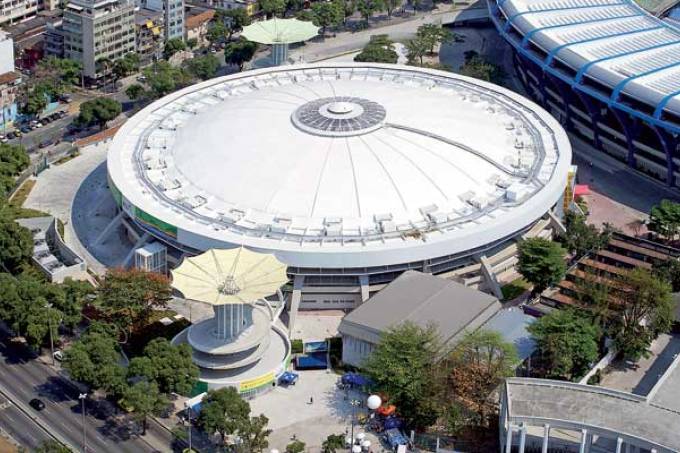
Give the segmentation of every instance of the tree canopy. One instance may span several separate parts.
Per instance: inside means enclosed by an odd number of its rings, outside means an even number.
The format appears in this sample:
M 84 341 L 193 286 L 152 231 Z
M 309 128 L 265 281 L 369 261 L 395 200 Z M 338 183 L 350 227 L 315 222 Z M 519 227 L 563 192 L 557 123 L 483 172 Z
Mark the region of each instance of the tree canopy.
M 249 417 L 250 409 L 248 402 L 242 399 L 236 390 L 231 387 L 227 387 L 216 390 L 210 390 L 204 398 L 202 404 L 201 411 L 198 420 L 199 424 L 205 432 L 211 434 L 217 432 L 221 436 L 223 443 L 227 435 L 235 434 L 238 430 Z
M 342 6 L 336 2 L 316 2 L 312 4 L 313 20 L 314 24 L 321 27 L 321 35 L 325 36 L 327 28 L 336 26 L 342 23 L 344 16 Z
M 364 19 L 367 27 L 370 23 L 369 20 L 372 15 L 377 12 L 383 10 L 385 6 L 383 0 L 356 0 L 356 8 Z
M 240 441 L 237 446 L 237 453 L 253 453 L 260 452 L 269 446 L 268 437 L 273 430 L 267 429 L 268 419 L 265 415 L 261 414 L 259 416 L 247 418 L 239 423 L 237 430 Z
M 164 49 L 164 58 L 167 59 L 178 52 L 186 50 L 186 44 L 183 39 L 179 38 L 171 38 L 166 41 Z
M 424 24 L 418 27 L 416 36 L 421 39 L 428 48 L 430 53 L 434 55 L 434 49 L 436 46 L 452 40 L 454 37 L 453 33 L 446 28 L 442 27 L 441 24 L 432 24 Z
M 668 240 L 675 240 L 680 230 L 680 204 L 664 199 L 657 205 L 653 207 L 650 212 L 650 217 L 648 223 L 648 229 Z
M 518 245 L 519 250 L 518 267 L 519 271 L 525 279 L 534 285 L 534 294 L 539 294 L 548 287 L 558 283 L 564 277 L 566 270 L 566 264 L 564 260 L 565 250 L 558 244 L 547 239 L 537 237 L 523 240 Z
M 226 37 L 227 41 L 231 40 L 233 34 L 240 32 L 243 28 L 251 23 L 251 19 L 245 8 L 234 8 L 227 10 L 220 10 L 217 18 L 222 20 L 225 25 L 227 33 Z
M 440 349 L 440 344 L 437 328 L 433 325 L 423 328 L 411 322 L 406 322 L 383 333 L 378 344 L 363 366 L 367 373 L 375 383 L 380 392 L 388 395 L 389 402 L 397 406 L 408 427 L 417 428 L 429 427 L 438 417 L 438 404 L 436 397 L 435 362 Z
M 577 259 L 589 252 L 598 250 L 605 246 L 609 242 L 612 232 L 610 228 L 605 228 L 601 233 L 595 225 L 587 224 L 585 216 L 570 211 L 565 212 L 565 225 L 566 233 L 563 234 L 560 239 L 567 251 L 574 254 Z
M 0 144 L 0 207 L 2 211 L 5 211 L 6 200 L 3 199 L 9 194 L 15 184 L 15 177 L 29 166 L 30 160 L 26 151 L 22 146 L 9 144 Z M 9 219 L 6 212 L 0 212 L 0 221 L 4 221 Z
M 537 351 L 540 361 L 541 374 L 548 378 L 572 380 L 583 376 L 597 359 L 599 354 L 598 345 L 601 334 L 600 329 L 586 316 L 574 310 L 568 309 L 554 311 L 540 318 L 528 327 L 529 332 L 536 343 Z
M 342 451 L 345 447 L 345 435 L 341 434 L 331 434 L 323 441 L 322 446 L 322 453 L 335 453 L 338 451 Z
M 110 98 L 100 97 L 85 102 L 80 105 L 80 112 L 75 121 L 77 124 L 85 126 L 97 125 L 102 129 L 105 127 L 107 122 L 116 118 L 121 113 L 122 109 L 120 102 Z
M 102 389 L 119 395 L 125 388 L 125 370 L 120 364 L 120 355 L 117 341 L 108 328 L 95 323 L 69 348 L 64 353 L 63 365 L 73 379 L 96 389 Z
M 115 269 L 109 269 L 97 292 L 97 303 L 107 316 L 121 328 L 131 330 L 134 323 L 146 322 L 151 311 L 155 308 L 164 308 L 171 297 L 171 289 L 169 279 L 163 275 L 136 269 L 127 270 L 119 268 Z
M 496 84 L 502 84 L 506 77 L 506 75 L 500 66 L 494 64 L 485 60 L 481 57 L 474 55 L 463 64 L 459 71 L 460 74 Z
M 398 59 L 398 55 L 394 49 L 394 44 L 387 35 L 382 34 L 382 35 L 372 35 L 369 42 L 358 55 L 354 57 L 354 61 L 361 62 L 396 63 Z
M 116 60 L 113 65 L 113 73 L 117 79 L 125 77 L 139 70 L 140 62 L 140 58 L 138 54 L 131 52 Z
M 253 42 L 243 39 L 237 41 L 228 43 L 224 50 L 225 60 L 226 63 L 235 65 L 239 67 L 239 71 L 242 71 L 245 64 L 253 58 L 257 49 L 257 44 Z
M 461 418 L 465 418 L 465 424 L 477 426 L 488 426 L 490 416 L 495 412 L 496 402 L 489 397 L 495 388 L 507 377 L 513 376 L 519 361 L 514 345 L 506 342 L 498 332 L 486 330 L 478 330 L 469 333 L 458 343 L 446 358 L 443 365 L 449 381 L 445 391 L 447 404 L 451 407 L 460 407 L 465 409 L 465 414 L 461 414 Z
M 191 349 L 187 343 L 177 346 L 173 345 L 164 338 L 157 338 L 150 341 L 144 349 L 143 356 L 133 358 L 130 362 L 128 369 L 128 376 L 132 378 L 140 376 L 144 377 L 150 382 L 157 384 L 159 390 L 163 393 L 175 393 L 183 395 L 189 394 L 199 376 L 199 370 L 192 360 Z
M 147 424 L 147 417 L 151 415 L 156 415 L 160 414 L 169 402 L 167 398 L 159 392 L 158 386 L 152 382 L 140 381 L 126 388 L 123 392 L 121 401 L 121 405 L 129 410 L 137 420 L 142 423 L 142 435 L 146 434 Z
M 669 332 L 673 323 L 675 303 L 672 298 L 670 284 L 660 279 L 650 272 L 641 268 L 636 268 L 626 275 L 623 281 L 626 287 L 622 292 L 623 304 L 618 316 L 614 317 L 611 334 L 613 338 L 617 349 L 624 357 L 636 360 L 645 354 L 653 340 L 661 333 Z
M 265 14 L 268 19 L 274 16 L 282 16 L 286 8 L 286 0 L 258 0 L 258 5 L 260 10 Z
M 220 63 L 217 57 L 211 54 L 207 54 L 202 56 L 198 56 L 188 60 L 184 63 L 188 72 L 192 74 L 197 78 L 201 80 L 206 80 L 215 77 L 219 68 Z
M 20 266 L 28 262 L 33 252 L 33 238 L 29 230 L 15 222 L 13 219 L 9 218 L 0 217 L 0 267 L 8 272 L 15 272 L 19 270 Z
M 174 67 L 166 61 L 159 61 L 148 67 L 143 70 L 143 74 L 146 79 L 146 85 L 149 87 L 152 97 L 157 98 L 161 97 L 189 84 L 193 78 L 182 68 Z

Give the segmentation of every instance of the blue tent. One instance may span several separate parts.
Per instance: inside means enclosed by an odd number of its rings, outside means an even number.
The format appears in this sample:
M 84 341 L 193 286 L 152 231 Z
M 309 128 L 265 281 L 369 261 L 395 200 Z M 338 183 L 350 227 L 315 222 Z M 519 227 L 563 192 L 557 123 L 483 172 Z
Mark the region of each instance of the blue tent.
M 279 383 L 288 385 L 295 384 L 299 376 L 297 373 L 286 371 L 279 378 Z
M 366 377 L 358 373 L 347 372 L 343 375 L 341 379 L 343 384 L 352 385 L 362 387 L 370 384 L 371 381 Z
M 402 422 L 399 418 L 392 416 L 385 418 L 384 422 L 383 420 L 383 425 L 384 429 L 388 430 L 392 429 L 397 428 L 397 429 L 402 427 Z

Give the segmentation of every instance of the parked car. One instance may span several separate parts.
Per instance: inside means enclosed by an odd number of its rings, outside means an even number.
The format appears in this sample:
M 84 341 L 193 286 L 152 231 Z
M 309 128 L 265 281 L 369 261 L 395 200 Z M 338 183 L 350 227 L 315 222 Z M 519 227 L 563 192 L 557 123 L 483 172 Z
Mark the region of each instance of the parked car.
M 22 125 L 20 129 L 22 133 L 27 133 L 31 131 L 31 128 L 27 125 Z
M 51 140 L 45 140 L 39 144 L 39 148 L 45 148 L 51 146 L 54 142 Z
M 29 401 L 29 405 L 34 409 L 38 411 L 42 411 L 46 407 L 44 402 L 40 399 L 34 398 Z
M 60 350 L 56 350 L 53 355 L 56 360 L 58 361 L 62 361 L 63 359 L 63 352 Z
M 72 102 L 72 98 L 70 94 L 66 94 L 66 93 L 59 96 L 59 100 L 62 102 L 67 103 L 67 104 Z
M 7 139 L 11 140 L 17 138 L 16 134 L 13 132 L 9 132 L 6 137 L 7 137 Z

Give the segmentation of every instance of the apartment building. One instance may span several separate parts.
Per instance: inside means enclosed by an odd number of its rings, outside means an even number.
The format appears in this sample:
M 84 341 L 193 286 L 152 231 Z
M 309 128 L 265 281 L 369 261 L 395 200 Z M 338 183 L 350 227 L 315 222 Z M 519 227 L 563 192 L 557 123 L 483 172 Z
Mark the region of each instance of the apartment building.
M 13 40 L 5 33 L 0 31 L 0 131 L 4 132 L 7 127 L 16 119 L 17 111 L 17 106 L 16 99 L 18 88 L 21 82 L 21 77 L 19 73 L 15 72 L 14 61 L 14 49 Z
M 146 66 L 163 57 L 163 52 L 165 40 L 164 37 L 164 16 L 163 12 L 150 10 L 145 8 L 135 11 L 135 22 L 136 50 L 139 57 L 141 66 Z
M 164 13 L 165 31 L 165 40 L 173 39 L 177 38 L 184 39 L 185 27 L 185 9 L 184 0 L 146 0 L 145 7 L 148 9 L 156 11 L 161 11 Z
M 39 6 L 39 0 L 0 0 L 0 26 L 9 25 L 35 15 L 37 13 Z
M 98 63 L 103 60 L 113 61 L 131 52 L 135 52 L 135 19 L 134 4 L 127 0 L 73 0 L 65 7 L 63 19 L 64 49 L 64 57 L 82 62 L 84 76 L 89 79 L 97 79 L 103 75 L 103 70 Z

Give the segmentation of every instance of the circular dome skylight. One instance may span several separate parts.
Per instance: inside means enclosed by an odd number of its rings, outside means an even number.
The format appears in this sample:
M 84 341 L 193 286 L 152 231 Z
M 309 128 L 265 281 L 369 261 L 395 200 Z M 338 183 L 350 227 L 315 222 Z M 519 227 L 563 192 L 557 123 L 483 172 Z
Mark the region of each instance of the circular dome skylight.
M 373 131 L 382 126 L 386 117 L 386 110 L 382 105 L 364 98 L 341 96 L 318 99 L 305 103 L 293 112 L 292 121 L 298 128 L 308 133 L 317 135 L 338 137 L 360 135 Z

